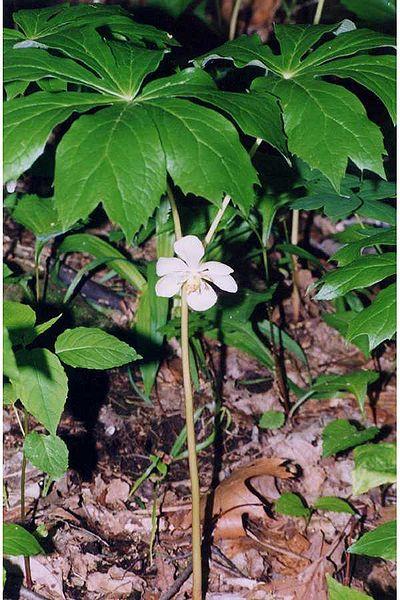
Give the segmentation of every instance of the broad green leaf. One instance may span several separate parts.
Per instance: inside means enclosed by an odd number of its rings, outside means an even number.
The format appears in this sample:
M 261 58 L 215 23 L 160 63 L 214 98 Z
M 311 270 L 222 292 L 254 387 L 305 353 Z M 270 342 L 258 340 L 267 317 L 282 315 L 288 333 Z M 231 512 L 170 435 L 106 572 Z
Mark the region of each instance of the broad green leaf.
M 60 359 L 66 364 L 75 367 L 89 369 L 107 369 L 112 368 L 126 364 L 141 358 L 132 347 L 113 336 L 97 328 L 81 327 L 65 330 L 58 338 L 55 345 L 55 350 Z
M 326 375 L 318 377 L 310 388 L 319 397 L 330 397 L 338 392 L 349 392 L 354 394 L 361 409 L 363 412 L 368 385 L 377 380 L 379 376 L 377 372 L 369 370 L 360 370 L 341 375 Z
M 17 302 L 6 300 L 3 304 L 3 324 L 8 330 L 11 342 L 13 346 L 19 344 L 27 344 L 32 330 L 35 324 L 36 316 L 32 308 L 27 305 Z
M 342 24 L 324 26 L 278 25 L 274 30 L 280 46 L 281 54 L 274 54 L 270 48 L 262 45 L 258 37 L 241 37 L 218 48 L 196 62 L 205 65 L 210 59 L 225 57 L 233 60 L 237 66 L 258 65 L 266 69 L 266 77 L 257 78 L 251 88 L 278 96 L 282 104 L 284 124 L 290 151 L 304 160 L 312 167 L 322 172 L 338 192 L 349 158 L 362 170 L 371 170 L 385 178 L 382 162 L 384 151 L 382 136 L 377 126 L 368 119 L 365 109 L 356 96 L 342 87 L 316 78 L 333 72 L 338 61 L 338 75 L 351 77 L 380 96 L 393 114 L 394 67 L 392 58 L 384 54 L 363 69 L 370 57 L 352 56 L 376 48 L 393 46 L 393 38 L 368 30 L 349 28 L 344 21 Z M 382 70 L 374 77 L 378 65 L 382 65 Z M 357 70 L 350 65 L 357 59 Z M 321 37 L 330 34 L 330 39 L 326 41 Z
M 3 523 L 3 554 L 10 556 L 33 556 L 44 552 L 39 543 L 34 536 L 21 526 L 13 524 Z
M 100 237 L 84 233 L 86 234 L 75 234 L 67 236 L 58 247 L 59 254 L 71 252 L 79 252 L 88 253 L 97 258 L 107 258 L 116 257 L 115 261 L 106 262 L 108 267 L 116 272 L 131 285 L 136 289 L 140 290 L 144 290 L 146 286 L 146 280 L 134 264 L 129 260 L 118 250 Z
M 281 411 L 265 411 L 261 416 L 258 423 L 258 426 L 263 429 L 277 429 L 283 426 L 285 419 L 285 414 Z
M 327 457 L 361 444 L 371 440 L 379 433 L 379 429 L 376 427 L 370 427 L 366 429 L 360 430 L 346 420 L 342 419 L 338 419 L 328 424 L 323 431 L 322 437 L 323 439 L 323 451 L 322 456 Z
M 55 435 L 43 435 L 33 431 L 25 437 L 24 442 L 23 450 L 28 460 L 36 467 L 47 474 L 53 479 L 58 479 L 64 475 L 68 468 L 68 450 L 66 445 L 62 439 Z
M 396 448 L 395 444 L 389 443 L 381 443 L 377 444 L 369 444 L 355 449 L 354 454 L 355 467 L 353 471 L 353 493 L 356 495 L 364 493 L 370 489 L 386 483 L 392 483 L 396 481 Z
M 316 300 L 330 300 L 339 296 L 343 296 L 348 292 L 355 289 L 361 289 L 375 284 L 396 273 L 396 253 L 389 252 L 381 255 L 368 255 L 358 259 L 343 267 L 329 272 L 321 279 L 322 285 L 319 291 L 315 297 Z
M 15 385 L 18 396 L 27 411 L 35 417 L 51 434 L 55 435 L 64 406 L 68 391 L 67 377 L 59 360 L 53 353 L 46 349 L 36 348 L 32 350 L 17 351 L 16 356 L 20 377 L 19 381 Z
M 288 492 L 283 494 L 282 494 L 275 504 L 275 511 L 280 514 L 291 516 L 300 517 L 304 517 L 308 518 L 311 513 L 310 509 L 305 505 L 302 499 L 298 495 L 293 493 Z
M 19 373 L 8 329 L 3 326 L 3 374 L 11 380 L 16 381 L 19 379 Z
M 272 87 L 268 78 L 258 79 L 256 89 L 269 90 L 280 97 L 283 109 L 284 128 L 288 138 L 288 146 L 290 151 L 304 160 L 312 167 L 321 171 L 338 191 L 350 158 L 362 172 L 367 169 L 385 178 L 382 160 L 385 151 L 380 130 L 367 116 L 365 109 L 356 96 L 343 87 L 315 79 L 311 76 L 304 76 L 280 81 Z M 297 110 L 299 106 L 303 107 L 301 111 Z M 307 135 L 303 134 L 307 126 Z M 327 132 L 323 137 L 320 132 Z M 335 138 L 335 144 L 331 143 Z
M 343 513 L 355 514 L 355 512 L 348 502 L 340 498 L 333 496 L 325 496 L 317 499 L 314 503 L 314 508 L 320 510 L 336 512 Z
M 64 121 L 75 111 L 83 112 L 95 107 L 100 103 L 110 104 L 111 100 L 96 94 L 71 92 L 59 93 L 38 92 L 25 97 L 11 100 L 4 105 L 4 182 L 16 179 L 42 154 L 48 139 L 55 126 Z
M 158 297 L 155 292 L 155 284 L 157 280 L 155 267 L 155 263 L 149 263 L 147 270 L 147 287 L 141 295 L 135 317 L 135 326 L 134 331 L 137 341 L 137 346 L 143 358 L 143 362 L 140 366 L 145 392 L 148 396 L 151 392 L 160 363 L 164 335 L 158 330 L 167 323 L 169 302 L 167 298 Z
M 395 0 L 368 0 L 368 4 L 363 0 L 340 0 L 341 2 L 346 8 L 354 13 L 362 20 L 372 24 L 389 23 L 393 23 L 396 16 L 396 5 Z
M 395 520 L 383 524 L 366 533 L 347 549 L 348 553 L 362 555 L 372 557 L 377 557 L 389 560 L 396 560 L 396 534 L 397 524 Z
M 358 312 L 352 310 L 350 311 L 339 311 L 335 313 L 325 313 L 321 315 L 323 320 L 331 327 L 335 328 L 342 336 L 358 347 L 365 356 L 368 356 L 369 352 L 369 339 L 367 335 L 358 335 L 356 338 L 349 340 L 348 335 L 350 324 L 359 314 Z
M 328 600 L 372 600 L 372 597 L 359 591 L 350 588 L 346 586 L 341 584 L 334 579 L 328 574 L 326 574 L 326 577 L 328 589 Z
M 62 232 L 62 228 L 59 222 L 57 212 L 54 205 L 54 200 L 47 198 L 41 198 L 35 195 L 26 195 L 19 199 L 17 205 L 12 214 L 13 219 L 34 233 L 38 239 L 45 240 L 50 238 L 57 234 Z
M 392 284 L 380 291 L 377 296 L 370 305 L 361 312 L 355 315 L 349 324 L 346 336 L 348 340 L 354 343 L 358 343 L 359 337 L 367 335 L 368 339 L 370 352 L 384 341 L 392 339 L 396 331 L 396 284 Z
M 382 102 L 386 107 L 394 123 L 396 122 L 396 93 L 395 88 L 396 84 L 395 71 L 396 57 L 391 55 L 379 56 L 362 55 L 345 59 L 340 59 L 330 63 L 324 64 L 316 68 L 314 72 L 319 75 L 332 75 L 342 78 L 350 78 L 373 92 Z
M 72 125 L 58 146 L 56 160 L 55 184 L 57 209 L 64 227 L 72 226 L 78 219 L 88 216 L 101 201 L 110 218 L 121 226 L 128 240 L 146 223 L 154 211 L 166 189 L 165 157 L 156 128 L 147 110 L 141 106 L 126 104 L 107 108 L 92 115 L 82 117 Z
M 18 399 L 17 395 L 16 390 L 12 383 L 8 382 L 3 384 L 3 404 L 6 405 L 11 405 L 15 403 Z M 3 369 L 3 373 L 8 377 L 8 376 L 5 371 L 5 369 Z M 15 380 L 19 377 L 15 377 L 13 379 Z
M 47 37 L 56 33 L 89 25 L 94 29 L 104 26 L 108 27 L 115 33 L 125 34 L 134 44 L 143 45 L 147 42 L 160 46 L 173 44 L 172 36 L 151 26 L 135 23 L 128 12 L 118 6 L 113 6 L 98 4 L 80 4 L 76 6 L 70 6 L 66 4 L 61 4 L 53 7 L 29 10 L 20 10 L 13 15 L 15 21 L 23 33 L 25 38 L 29 40 L 39 40 L 46 44 Z M 13 37 L 20 39 L 21 33 L 16 31 Z
M 339 266 L 344 266 L 359 258 L 365 248 L 383 245 L 392 246 L 396 246 L 396 228 L 389 228 L 383 230 L 376 229 L 368 230 L 368 235 L 362 237 L 360 240 L 352 242 L 346 245 L 333 254 L 330 260 L 337 262 Z
M 179 186 L 185 194 L 192 193 L 207 198 L 219 207 L 224 194 L 231 195 L 233 202 L 247 215 L 255 199 L 253 185 L 258 182 L 248 154 L 239 143 L 238 133 L 230 122 L 214 111 L 178 98 L 165 98 L 146 102 L 152 117 L 157 126 L 166 158 L 167 169 L 175 184 Z

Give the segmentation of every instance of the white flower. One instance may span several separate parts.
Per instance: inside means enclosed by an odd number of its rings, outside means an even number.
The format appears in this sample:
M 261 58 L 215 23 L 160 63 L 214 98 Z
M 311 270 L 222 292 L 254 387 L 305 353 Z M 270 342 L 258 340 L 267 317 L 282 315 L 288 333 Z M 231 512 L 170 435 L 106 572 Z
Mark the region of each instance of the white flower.
M 180 292 L 184 285 L 188 304 L 193 310 L 200 311 L 207 310 L 217 302 L 217 295 L 213 288 L 208 281 L 225 291 L 235 293 L 238 288 L 235 280 L 231 275 L 233 269 L 224 263 L 213 261 L 200 262 L 205 252 L 202 242 L 196 236 L 188 235 L 174 242 L 174 249 L 179 258 L 163 258 L 158 259 L 156 267 L 157 274 L 160 278 L 156 285 L 156 295 L 163 297 L 171 297 Z

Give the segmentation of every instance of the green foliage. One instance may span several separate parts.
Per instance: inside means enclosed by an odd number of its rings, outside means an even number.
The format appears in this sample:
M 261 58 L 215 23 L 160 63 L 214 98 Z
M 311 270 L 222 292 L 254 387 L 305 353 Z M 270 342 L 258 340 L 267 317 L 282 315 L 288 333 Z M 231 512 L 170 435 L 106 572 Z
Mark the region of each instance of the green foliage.
M 283 494 L 282 494 L 275 504 L 275 511 L 281 514 L 291 516 L 300 517 L 304 517 L 308 518 L 311 513 L 310 509 L 305 505 L 302 499 L 298 495 L 293 493 L 288 492 Z
M 350 553 L 372 557 L 377 557 L 389 560 L 396 560 L 396 521 L 394 520 L 377 527 L 373 530 L 365 534 L 349 547 L 347 551 Z
M 396 448 L 395 444 L 389 443 L 381 443 L 377 444 L 369 444 L 359 447 L 354 450 L 354 456 L 355 466 L 353 472 L 353 494 L 361 494 L 366 492 L 370 489 L 377 486 L 388 483 L 392 483 L 396 481 Z
M 362 444 L 375 438 L 379 432 L 378 427 L 368 427 L 370 428 L 360 430 L 348 421 L 343 419 L 338 419 L 328 424 L 323 431 L 322 438 L 323 436 L 323 457 L 331 456 L 337 453 Z
M 58 337 L 55 346 L 55 351 L 60 359 L 66 364 L 75 367 L 90 369 L 107 369 L 112 368 L 126 364 L 141 358 L 132 347 L 100 329 L 83 327 L 77 327 L 65 331 Z
M 315 509 L 319 510 L 336 512 L 343 513 L 355 514 L 355 512 L 348 502 L 340 498 L 332 496 L 324 496 L 326 497 L 321 497 L 316 500 L 313 505 Z
M 36 538 L 22 527 L 18 525 L 14 524 L 3 523 L 3 554 L 10 556 L 33 556 L 44 552 Z
M 283 426 L 285 420 L 285 416 L 283 412 L 279 411 L 265 411 L 261 416 L 258 423 L 258 426 L 263 429 L 277 429 Z
M 338 25 L 313 26 L 295 25 L 291 26 L 279 25 L 275 26 L 275 34 L 280 46 L 281 54 L 274 54 L 268 46 L 262 46 L 258 36 L 243 36 L 218 48 L 198 61 L 204 65 L 212 58 L 230 58 L 239 67 L 257 64 L 265 68 L 266 76 L 255 80 L 251 89 L 276 96 L 282 105 L 284 125 L 290 151 L 326 176 L 338 192 L 344 175 L 349 157 L 361 170 L 368 169 L 385 178 L 382 163 L 382 155 L 384 151 L 381 134 L 377 126 L 368 119 L 364 107 L 356 96 L 343 87 L 326 81 L 321 78 L 332 74 L 339 78 L 350 78 L 371 90 L 384 102 L 390 114 L 394 117 L 394 56 L 387 54 L 371 57 L 365 52 L 375 48 L 393 45 L 393 38 L 364 29 L 357 30 L 346 21 Z M 331 39 L 321 42 L 323 35 L 330 35 Z
M 395 0 L 368 0 L 368 4 L 363 0 L 340 0 L 343 5 L 349 10 L 357 15 L 361 20 L 371 24 L 377 24 L 377 25 L 389 23 L 394 23 L 396 15 L 396 5 Z
M 371 599 L 371 596 L 350 588 L 346 586 L 341 584 L 330 576 L 331 575 L 326 574 L 326 577 L 328 589 L 328 600 L 366 600 Z
M 59 437 L 55 435 L 43 435 L 33 431 L 25 437 L 23 450 L 28 460 L 36 467 L 47 474 L 53 479 L 57 479 L 63 476 L 68 468 L 68 450 L 63 440 Z

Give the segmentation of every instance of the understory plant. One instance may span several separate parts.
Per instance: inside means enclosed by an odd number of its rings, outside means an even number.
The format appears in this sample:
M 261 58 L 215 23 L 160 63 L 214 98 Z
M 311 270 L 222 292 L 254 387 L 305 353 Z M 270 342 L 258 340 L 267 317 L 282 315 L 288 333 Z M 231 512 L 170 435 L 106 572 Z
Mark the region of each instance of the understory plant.
M 36 338 L 57 321 L 36 324 L 34 311 L 25 304 L 6 303 L 6 398 L 19 419 L 24 440 L 24 470 L 27 459 L 55 480 L 67 469 L 66 447 L 56 432 L 67 394 L 67 379 L 62 365 L 105 370 L 138 360 L 142 380 L 141 397 L 149 404 L 168 338 L 180 339 L 185 404 L 187 441 L 192 500 L 193 599 L 202 598 L 202 541 L 197 451 L 194 424 L 197 412 L 193 402 L 193 387 L 199 386 L 199 373 L 212 380 L 205 357 L 205 338 L 235 347 L 257 359 L 276 380 L 283 412 L 264 416 L 264 427 L 283 425 L 310 398 L 327 398 L 347 392 L 356 396 L 363 420 L 368 387 L 379 376 L 371 369 L 311 378 L 306 355 L 275 310 L 290 280 L 293 302 L 292 321 L 299 320 L 301 308 L 296 271 L 305 264 L 318 280 L 308 290 L 323 311 L 324 321 L 367 356 L 374 356 L 395 335 L 395 224 L 393 172 L 384 147 L 395 120 L 395 61 L 392 36 L 345 21 L 327 25 L 275 25 L 268 45 L 256 35 L 237 37 L 198 57 L 182 59 L 177 43 L 169 33 L 136 22 L 125 9 L 95 3 L 18 11 L 13 15 L 15 28 L 5 30 L 4 180 L 10 193 L 5 202 L 12 218 L 35 235 L 35 284 L 26 276 L 7 271 L 5 282 L 22 285 L 27 298 L 36 307 L 45 299 L 47 271 L 56 280 L 65 256 L 78 252 L 92 257 L 75 275 L 64 296 L 63 305 L 72 302 L 82 283 L 101 268 L 129 283 L 138 296 L 138 306 L 131 324 L 137 351 L 100 329 L 76 327 L 58 335 L 53 351 L 36 346 Z M 380 444 L 368 444 L 378 433 L 375 427 L 355 431 L 347 421 L 329 424 L 323 434 L 325 457 L 355 447 L 356 494 L 393 481 L 392 449 Z M 313 211 L 345 225 L 333 240 L 337 251 L 330 253 L 329 265 L 296 234 L 303 215 Z M 303 388 L 291 381 L 284 370 L 286 357 L 299 362 L 305 374 Z M 128 251 L 138 251 L 154 239 L 156 260 L 134 260 Z M 23 183 L 38 176 L 46 181 L 46 193 L 22 193 Z M 257 288 L 242 272 L 242 265 L 256 266 L 263 276 Z M 106 216 L 111 223 L 105 236 L 93 232 L 93 225 Z M 29 413 L 49 434 L 28 431 Z M 46 387 L 27 389 L 30 380 L 42 378 L 48 367 Z M 154 455 L 147 474 L 164 463 Z M 222 406 L 217 397 L 214 417 L 221 420 Z M 391 465 L 376 468 L 380 452 Z M 50 246 L 52 261 L 43 262 L 43 250 Z M 340 433 L 344 446 L 328 446 Z M 359 552 L 363 537 L 348 552 Z M 359 483 L 366 473 L 371 477 L 367 485 Z M 319 2 L 318 22 L 324 2 Z M 132 492 L 144 481 L 140 477 Z

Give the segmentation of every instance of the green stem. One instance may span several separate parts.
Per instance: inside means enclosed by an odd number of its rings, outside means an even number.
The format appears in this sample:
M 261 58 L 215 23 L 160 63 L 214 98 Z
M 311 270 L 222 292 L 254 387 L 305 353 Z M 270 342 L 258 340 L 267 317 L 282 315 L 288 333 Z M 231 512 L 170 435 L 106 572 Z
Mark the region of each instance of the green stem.
M 204 246 L 207 246 L 211 241 L 217 229 L 227 207 L 231 199 L 231 197 L 227 194 L 223 200 L 221 208 L 218 210 L 204 239 Z
M 185 416 L 186 424 L 189 470 L 191 484 L 192 506 L 192 547 L 193 581 L 192 600 L 202 600 L 202 569 L 201 550 L 202 542 L 200 508 L 200 489 L 198 471 L 196 447 L 196 440 L 194 422 L 194 406 L 190 370 L 189 343 L 189 314 L 185 286 L 183 286 L 181 297 L 181 347 L 183 378 L 185 402 Z M 182 230 L 177 206 L 170 187 L 168 187 L 168 194 L 174 222 L 176 239 L 182 238 Z
M 26 456 L 23 450 L 23 455 L 21 469 L 20 497 L 20 514 L 21 522 L 24 523 L 26 519 L 25 489 L 26 487 L 26 469 L 27 463 Z M 31 589 L 33 584 L 32 580 L 29 557 L 24 557 L 24 561 L 26 582 L 27 588 Z M 24 419 L 23 426 L 24 436 L 28 435 L 29 429 L 29 416 L 26 410 L 24 408 Z
M 235 37 L 236 30 L 237 26 L 238 17 L 241 5 L 241 0 L 235 0 L 235 4 L 234 4 L 231 16 L 229 28 L 229 40 L 233 40 Z

